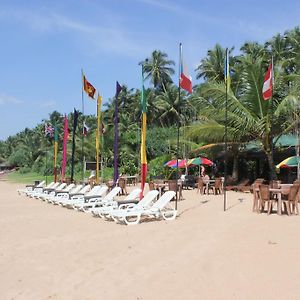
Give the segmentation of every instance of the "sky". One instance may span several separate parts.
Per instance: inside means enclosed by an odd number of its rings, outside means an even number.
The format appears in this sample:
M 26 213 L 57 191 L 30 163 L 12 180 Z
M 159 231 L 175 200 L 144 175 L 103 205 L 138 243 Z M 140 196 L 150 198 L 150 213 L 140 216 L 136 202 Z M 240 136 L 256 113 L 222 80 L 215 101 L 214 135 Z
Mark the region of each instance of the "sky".
M 179 43 L 183 43 L 183 56 L 193 79 L 193 83 L 197 83 L 194 70 L 210 49 L 218 42 L 223 47 L 235 47 L 233 54 L 238 53 L 240 46 L 247 41 L 255 41 L 262 43 L 278 33 L 282 33 L 299 25 L 300 15 L 300 1 L 294 0 L 284 1 L 280 0 L 224 1 L 185 0 L 179 1 L 163 0 L 21 0 L 0 0 L 0 36 L 1 40 L 0 53 L 0 140 L 4 140 L 10 135 L 14 135 L 27 127 L 32 128 L 49 117 L 49 113 L 56 110 L 63 114 L 71 112 L 74 108 L 82 110 L 81 92 L 82 88 L 81 70 L 82 68 L 87 78 L 97 89 L 103 97 L 103 103 L 114 96 L 116 80 L 130 88 L 140 89 L 141 85 L 141 69 L 139 62 L 150 56 L 154 50 L 160 50 L 168 54 L 168 58 L 176 61 L 174 83 L 178 81 L 178 51 Z M 96 103 L 84 96 L 84 114 L 95 114 Z

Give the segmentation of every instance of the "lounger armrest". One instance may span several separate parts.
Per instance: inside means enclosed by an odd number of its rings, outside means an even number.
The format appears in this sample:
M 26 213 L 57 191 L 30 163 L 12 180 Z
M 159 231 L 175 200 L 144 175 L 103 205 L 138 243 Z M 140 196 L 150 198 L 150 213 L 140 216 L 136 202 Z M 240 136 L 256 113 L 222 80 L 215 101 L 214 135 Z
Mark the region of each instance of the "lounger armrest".
M 125 204 L 121 204 L 119 207 L 119 209 L 131 209 L 135 207 L 137 205 L 133 203 L 127 203 Z
M 76 194 L 78 195 L 73 195 L 71 198 L 71 200 L 84 200 L 84 195 L 80 194 Z

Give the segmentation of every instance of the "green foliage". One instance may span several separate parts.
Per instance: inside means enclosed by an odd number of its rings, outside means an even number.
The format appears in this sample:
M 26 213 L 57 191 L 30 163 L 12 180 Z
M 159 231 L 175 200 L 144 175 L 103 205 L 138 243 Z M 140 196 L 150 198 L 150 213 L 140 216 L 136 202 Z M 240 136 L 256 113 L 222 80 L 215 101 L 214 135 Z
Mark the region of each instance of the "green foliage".
M 167 179 L 171 176 L 170 175 L 173 171 L 171 168 L 167 167 L 164 166 L 165 163 L 170 160 L 172 156 L 170 154 L 166 154 L 158 157 L 152 160 L 148 163 L 148 179 L 152 179 L 154 177 L 159 177 Z
M 28 151 L 27 151 L 24 149 L 17 149 L 16 151 L 12 152 L 8 159 L 9 164 L 13 166 L 25 167 L 29 166 L 30 163 L 28 155 Z
M 180 133 L 179 156 L 191 156 L 193 151 L 201 144 L 214 143 L 222 146 L 224 140 L 226 91 L 224 81 L 224 66 L 225 48 L 217 44 L 213 49 L 209 49 L 206 57 L 202 58 L 196 70 L 198 78 L 202 78 L 204 82 L 195 87 L 192 96 L 182 90 L 179 98 L 178 87 L 171 82 L 175 66 L 166 53 L 156 50 L 143 61 L 145 79 L 151 83 L 151 87 L 147 88 L 145 93 L 148 105 L 147 120 L 147 156 L 149 163 L 150 177 L 160 173 L 171 176 L 173 170 L 161 168 L 162 162 L 154 160 L 169 154 L 172 158 L 177 152 L 177 127 L 179 122 L 181 128 Z M 239 56 L 233 56 L 233 47 L 230 52 L 231 86 L 228 95 L 228 136 L 231 152 L 237 154 L 244 144 L 252 140 L 258 140 L 264 151 L 270 155 L 271 107 L 270 101 L 263 101 L 261 93 L 264 75 L 270 61 L 271 54 L 269 49 L 272 48 L 274 56 L 275 85 L 273 94 L 274 124 L 273 128 L 276 135 L 291 132 L 298 121 L 300 92 L 300 29 L 297 27 L 282 34 L 278 34 L 263 44 L 248 42 L 241 46 Z M 53 171 L 53 138 L 44 136 L 44 122 L 56 125 L 59 131 L 59 153 L 58 162 L 60 166 L 61 159 L 63 132 L 63 114 L 54 110 L 49 117 L 32 129 L 27 128 L 15 135 L 8 137 L 6 141 L 0 141 L 0 160 L 21 167 L 23 171 L 33 170 L 41 174 L 51 175 Z M 120 172 L 132 175 L 140 172 L 140 153 L 141 91 L 124 86 L 118 98 L 119 112 L 119 158 Z M 82 157 L 87 161 L 95 161 L 96 116 L 84 116 L 79 112 L 78 126 L 75 138 L 76 143 L 75 156 L 75 173 L 78 178 L 82 178 Z M 105 133 L 101 141 L 101 157 L 107 173 L 104 177 L 112 177 L 115 110 L 116 98 L 112 97 L 103 105 L 102 120 L 105 126 Z M 83 120 L 89 126 L 90 130 L 86 138 L 82 139 Z M 68 154 L 67 177 L 70 173 L 71 141 L 68 145 Z M 73 113 L 69 113 L 70 130 L 72 127 Z M 215 151 L 210 151 L 211 156 L 217 155 Z

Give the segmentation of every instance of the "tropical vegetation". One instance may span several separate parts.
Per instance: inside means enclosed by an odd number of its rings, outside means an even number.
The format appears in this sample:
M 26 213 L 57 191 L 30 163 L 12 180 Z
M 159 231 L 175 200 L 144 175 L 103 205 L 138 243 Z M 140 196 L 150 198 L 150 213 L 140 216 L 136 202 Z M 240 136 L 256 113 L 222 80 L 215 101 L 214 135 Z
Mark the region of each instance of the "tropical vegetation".
M 148 87 L 145 91 L 148 104 L 147 154 L 150 174 L 154 176 L 161 174 L 170 175 L 171 171 L 163 168 L 163 162 L 176 156 L 177 148 L 177 129 L 180 124 L 179 156 L 209 155 L 214 156 L 223 151 L 225 127 L 227 124 L 228 157 L 231 157 L 232 173 L 233 178 L 237 179 L 239 158 L 248 143 L 255 141 L 267 160 L 270 177 L 276 177 L 274 164 L 273 149 L 277 139 L 283 134 L 292 133 L 299 124 L 300 97 L 300 28 L 297 27 L 282 34 L 278 34 L 263 44 L 248 42 L 242 45 L 236 55 L 234 47 L 230 48 L 230 63 L 231 85 L 227 94 L 224 79 L 225 48 L 218 44 L 213 49 L 209 49 L 206 56 L 200 60 L 195 72 L 199 81 L 191 95 L 182 90 L 179 98 L 178 88 L 173 81 L 175 63 L 163 52 L 156 50 L 147 58 L 140 63 L 143 68 Z M 53 138 L 44 136 L 44 123 L 56 124 L 62 134 L 63 117 L 58 111 L 50 112 L 48 120 L 44 120 L 33 129 L 26 129 L 0 142 L 0 161 L 19 167 L 21 172 L 35 172 L 51 174 L 53 167 Z M 139 172 L 140 123 L 141 115 L 140 103 L 141 91 L 124 85 L 118 98 L 120 110 L 119 119 L 120 140 L 119 145 L 119 161 L 121 172 L 135 174 Z M 84 116 L 80 113 L 76 138 L 75 163 L 78 174 L 82 169 L 82 157 L 89 161 L 95 161 L 95 138 L 96 120 L 95 116 Z M 113 149 L 115 97 L 111 97 L 103 106 L 103 121 L 105 129 L 102 139 L 101 159 L 103 168 L 109 170 L 106 175 L 111 177 L 113 162 Z M 271 61 L 273 55 L 275 81 L 272 101 L 265 101 L 262 97 L 262 89 L 265 73 Z M 84 119 L 91 131 L 84 139 L 81 132 Z M 69 124 L 72 125 L 73 113 L 69 113 Z M 220 161 L 219 172 L 223 172 L 223 165 Z M 225 110 L 227 106 L 227 119 L 225 119 Z M 71 154 L 71 146 L 69 146 L 69 158 Z

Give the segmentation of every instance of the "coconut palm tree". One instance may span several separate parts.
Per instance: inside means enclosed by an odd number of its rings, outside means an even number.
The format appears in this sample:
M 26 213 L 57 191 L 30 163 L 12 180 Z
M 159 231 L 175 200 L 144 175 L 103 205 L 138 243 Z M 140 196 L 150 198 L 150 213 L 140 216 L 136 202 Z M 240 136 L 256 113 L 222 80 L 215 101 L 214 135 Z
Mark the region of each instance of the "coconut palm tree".
M 225 53 L 225 49 L 223 48 L 218 44 L 216 44 L 216 46 L 212 49 L 208 50 L 207 55 L 204 59 L 202 59 L 200 63 L 196 69 L 197 75 L 196 73 L 196 78 L 198 79 L 203 78 L 206 80 L 210 80 L 218 82 L 224 81 L 224 69 Z
M 171 77 L 175 72 L 172 66 L 176 65 L 173 60 L 168 60 L 168 56 L 166 53 L 156 50 L 152 52 L 151 57 L 146 59 L 140 63 L 143 67 L 144 72 L 146 81 L 148 78 L 156 89 L 166 91 L 166 85 L 173 82 Z
M 246 55 L 241 61 L 243 64 L 242 79 L 238 93 L 233 93 L 231 89 L 228 94 L 228 141 L 243 143 L 254 140 L 260 142 L 262 150 L 266 153 L 273 179 L 276 175 L 272 155 L 271 132 L 271 118 L 272 114 L 271 107 L 271 101 L 264 101 L 261 94 L 266 63 L 263 59 L 259 57 L 254 61 L 250 55 Z M 193 101 L 201 110 L 199 114 L 200 124 L 191 127 L 191 136 L 198 134 L 211 141 L 222 141 L 224 134 L 224 122 L 226 94 L 225 84 L 211 81 L 202 85 L 194 96 Z M 284 83 L 282 74 L 277 73 L 275 79 L 277 83 L 273 95 L 273 111 L 276 118 L 273 118 L 273 134 L 279 136 L 290 130 L 292 126 L 292 122 L 283 107 L 287 108 L 292 101 L 296 101 L 296 97 L 291 98 L 291 94 L 280 91 Z

